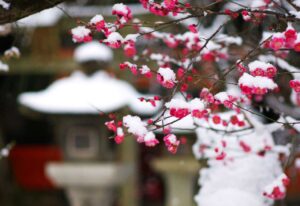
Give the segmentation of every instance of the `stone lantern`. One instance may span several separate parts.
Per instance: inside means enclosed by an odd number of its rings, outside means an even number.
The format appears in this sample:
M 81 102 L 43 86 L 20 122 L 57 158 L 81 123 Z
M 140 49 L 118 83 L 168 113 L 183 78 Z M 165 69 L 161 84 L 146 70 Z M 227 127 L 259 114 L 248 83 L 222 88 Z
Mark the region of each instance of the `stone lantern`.
M 135 142 L 129 138 L 116 150 L 112 146 L 108 138 L 110 135 L 104 127 L 104 122 L 107 121 L 105 115 L 99 115 L 99 113 L 107 113 L 129 110 L 140 115 L 151 115 L 159 109 L 139 101 L 138 98 L 145 95 L 139 94 L 129 83 L 117 79 L 108 74 L 105 70 L 113 58 L 113 53 L 109 48 L 97 42 L 91 42 L 79 46 L 75 51 L 75 59 L 81 66 L 81 71 L 75 71 L 68 77 L 53 82 L 49 87 L 42 91 L 24 93 L 19 96 L 19 101 L 22 106 L 33 111 L 48 115 L 55 127 L 55 137 L 56 141 L 60 146 L 64 155 L 65 163 L 51 163 L 47 165 L 46 172 L 49 178 L 58 186 L 65 189 L 72 206 L 108 206 L 113 204 L 115 191 L 126 181 L 125 191 L 123 196 L 122 205 L 134 206 L 137 202 L 134 196 L 136 187 L 136 165 Z

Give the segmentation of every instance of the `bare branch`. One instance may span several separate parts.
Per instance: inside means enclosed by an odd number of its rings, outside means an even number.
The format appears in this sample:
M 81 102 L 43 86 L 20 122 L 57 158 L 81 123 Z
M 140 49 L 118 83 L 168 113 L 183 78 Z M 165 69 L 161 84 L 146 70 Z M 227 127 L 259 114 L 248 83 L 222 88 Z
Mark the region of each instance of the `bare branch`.
M 276 111 L 284 114 L 288 116 L 290 116 L 296 119 L 300 119 L 300 109 L 297 107 L 293 107 L 286 104 L 286 102 L 280 102 L 275 96 L 270 94 L 271 95 L 267 95 L 265 101 L 266 99 L 266 104 L 271 108 Z
M 64 2 L 66 0 L 7 0 L 6 2 L 10 3 L 10 7 L 8 10 L 1 8 L 0 9 L 1 10 L 0 15 L 0 24 L 2 24 L 14 22 L 20 19 L 30 15 L 41 11 L 45 9 L 53 7 L 60 3 Z

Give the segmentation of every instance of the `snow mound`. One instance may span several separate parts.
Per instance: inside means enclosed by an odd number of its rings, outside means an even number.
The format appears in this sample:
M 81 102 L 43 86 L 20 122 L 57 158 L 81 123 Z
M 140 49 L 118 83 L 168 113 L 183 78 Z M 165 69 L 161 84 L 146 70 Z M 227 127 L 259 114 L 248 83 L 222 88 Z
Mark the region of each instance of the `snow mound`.
M 219 205 L 226 206 L 264 206 L 261 201 L 251 194 L 244 192 L 240 190 L 230 188 L 226 188 L 228 189 L 221 190 L 206 197 L 206 198 L 207 199 L 198 201 L 197 195 L 195 198 L 199 205 L 204 206 L 221 206 Z

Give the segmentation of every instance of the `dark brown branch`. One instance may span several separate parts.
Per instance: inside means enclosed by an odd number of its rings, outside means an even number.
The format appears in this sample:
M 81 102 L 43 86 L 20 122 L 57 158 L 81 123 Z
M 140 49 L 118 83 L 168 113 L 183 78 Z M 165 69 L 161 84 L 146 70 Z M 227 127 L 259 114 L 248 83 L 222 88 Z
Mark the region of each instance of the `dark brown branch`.
M 41 11 L 45 9 L 53 7 L 60 3 L 64 2 L 66 0 L 4 0 L 8 3 L 10 3 L 10 7 L 7 11 L 1 7 L 0 8 L 0 24 L 2 24 L 14 22 L 20 19 L 30 15 Z
M 298 6 L 294 4 L 292 0 L 287 0 L 287 2 L 291 5 L 298 11 L 300 11 L 300 7 L 298 7 Z

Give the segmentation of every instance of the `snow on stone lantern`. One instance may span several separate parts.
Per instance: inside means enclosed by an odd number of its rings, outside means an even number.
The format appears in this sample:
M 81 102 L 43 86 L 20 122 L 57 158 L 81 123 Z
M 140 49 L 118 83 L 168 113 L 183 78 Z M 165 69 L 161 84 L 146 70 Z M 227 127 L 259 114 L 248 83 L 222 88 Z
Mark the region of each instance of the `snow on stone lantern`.
M 135 144 L 129 137 L 122 146 L 118 146 L 118 151 L 114 151 L 109 144 L 109 134 L 104 126 L 104 122 L 108 120 L 103 116 L 99 115 L 99 111 L 106 114 L 121 111 L 128 108 L 134 113 L 141 115 L 153 115 L 160 107 L 153 107 L 149 104 L 145 102 L 140 102 L 138 98 L 146 95 L 139 94 L 129 83 L 115 78 L 108 74 L 105 70 L 113 58 L 113 53 L 109 48 L 97 42 L 91 42 L 80 46 L 75 51 L 75 60 L 82 66 L 82 71 L 75 71 L 68 77 L 53 82 L 49 87 L 42 91 L 24 93 L 19 96 L 19 102 L 25 107 L 36 112 L 47 114 L 53 122 L 55 126 L 56 139 L 63 151 L 66 162 L 62 164 L 52 163 L 48 165 L 46 171 L 51 180 L 59 186 L 66 189 L 69 198 L 73 206 L 90 206 L 99 205 L 100 201 L 102 206 L 111 205 L 113 202 L 113 188 L 120 185 L 127 179 L 126 190 L 127 196 L 133 196 L 134 192 L 135 183 L 135 178 L 129 178 L 129 173 L 134 173 L 136 169 L 136 163 Z M 126 201 L 122 201 L 122 205 L 128 205 L 132 206 L 136 204 L 134 197 L 131 198 L 125 197 Z M 121 162 L 116 162 L 116 153 L 118 155 Z M 97 65 L 102 71 L 96 70 Z

